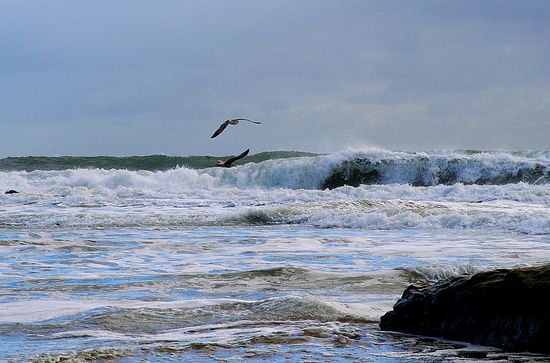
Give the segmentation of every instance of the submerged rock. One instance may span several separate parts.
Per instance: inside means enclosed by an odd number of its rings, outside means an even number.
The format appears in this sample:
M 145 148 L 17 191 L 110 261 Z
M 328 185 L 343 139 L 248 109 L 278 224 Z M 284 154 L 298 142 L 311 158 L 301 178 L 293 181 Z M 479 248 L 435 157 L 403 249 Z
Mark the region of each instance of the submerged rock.
M 439 282 L 430 286 L 421 288 L 410 285 L 406 290 L 390 312 L 381 317 L 380 326 L 382 330 L 389 330 L 444 338 L 494 346 L 510 351 L 528 351 L 550 354 L 550 264 L 538 267 L 511 269 L 501 269 L 476 274 L 470 277 L 462 276 Z

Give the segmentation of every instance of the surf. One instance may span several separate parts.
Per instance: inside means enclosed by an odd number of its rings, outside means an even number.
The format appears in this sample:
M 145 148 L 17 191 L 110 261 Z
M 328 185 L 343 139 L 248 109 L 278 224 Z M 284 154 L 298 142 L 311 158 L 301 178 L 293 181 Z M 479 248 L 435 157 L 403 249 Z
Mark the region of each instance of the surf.
M 459 183 L 469 185 L 501 185 L 517 183 L 546 184 L 550 183 L 550 152 L 493 152 L 489 151 L 419 152 L 399 152 L 376 149 L 342 151 L 330 154 L 316 154 L 296 152 L 268 152 L 252 155 L 242 160 L 240 167 L 229 170 L 215 170 L 211 159 L 206 156 L 181 157 L 157 155 L 137 157 L 41 157 L 7 158 L 0 160 L 0 178 L 5 179 L 8 174 L 16 178 L 12 172 L 18 172 L 21 178 L 31 180 L 36 175 L 50 180 L 71 170 L 74 177 L 82 181 L 82 177 L 105 179 L 105 174 L 118 175 L 119 183 L 135 184 L 130 180 L 145 177 L 151 180 L 167 179 L 168 174 L 174 177 L 193 174 L 195 179 L 200 179 L 207 174 L 217 179 L 219 185 L 227 185 L 243 188 L 250 187 L 304 189 L 333 189 L 344 186 L 403 184 L 417 186 L 451 185 Z M 182 187 L 193 183 L 192 178 L 184 178 Z M 48 171 L 60 173 L 37 173 Z M 148 171 L 153 174 L 147 174 L 142 171 Z M 89 185 L 95 183 L 91 179 Z

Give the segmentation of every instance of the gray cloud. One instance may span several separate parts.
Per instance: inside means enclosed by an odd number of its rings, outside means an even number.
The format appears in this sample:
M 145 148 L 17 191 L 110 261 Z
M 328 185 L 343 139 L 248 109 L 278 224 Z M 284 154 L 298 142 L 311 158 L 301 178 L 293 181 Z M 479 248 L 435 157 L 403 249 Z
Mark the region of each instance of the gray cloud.
M 7 1 L 0 3 L 0 117 L 2 155 L 41 154 L 108 154 L 117 155 L 162 153 L 177 154 L 232 153 L 250 146 L 255 151 L 282 149 L 332 151 L 351 145 L 374 145 L 395 149 L 475 148 L 550 149 L 549 133 L 550 47 L 550 6 L 545 1 L 420 1 L 287 1 L 265 2 L 243 1 L 77 1 L 60 0 L 47 2 L 33 1 Z M 245 116 L 265 121 L 261 128 L 245 124 L 219 140 L 209 140 L 209 136 L 223 118 Z

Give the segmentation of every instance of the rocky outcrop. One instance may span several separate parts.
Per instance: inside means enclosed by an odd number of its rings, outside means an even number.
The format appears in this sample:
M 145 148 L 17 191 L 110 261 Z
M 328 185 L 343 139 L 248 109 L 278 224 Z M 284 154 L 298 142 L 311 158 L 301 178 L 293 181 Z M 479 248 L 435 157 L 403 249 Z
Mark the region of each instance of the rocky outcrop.
M 462 276 L 439 282 L 431 286 L 421 288 L 413 286 L 408 287 L 390 312 L 381 317 L 380 325 L 381 329 L 438 337 L 494 346 L 510 351 L 529 351 L 550 354 L 550 264 L 545 266 L 507 270 L 503 269 L 475 274 L 470 277 Z

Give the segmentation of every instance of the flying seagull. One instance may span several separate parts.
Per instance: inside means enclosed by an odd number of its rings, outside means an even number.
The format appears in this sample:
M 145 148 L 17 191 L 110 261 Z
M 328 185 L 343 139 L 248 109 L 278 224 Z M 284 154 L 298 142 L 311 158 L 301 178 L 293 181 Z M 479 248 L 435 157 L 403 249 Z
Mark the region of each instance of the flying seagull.
M 236 156 L 234 156 L 230 158 L 225 161 L 221 160 L 217 160 L 217 162 L 216 166 L 219 167 L 224 167 L 229 168 L 234 166 L 236 166 L 232 163 L 248 155 L 250 149 L 247 149 L 247 150 Z
M 221 125 L 214 133 L 210 138 L 214 138 L 224 131 L 227 126 L 230 125 L 236 125 L 241 121 L 248 121 L 252 123 L 259 124 L 261 124 L 261 122 L 249 120 L 249 119 L 242 118 L 238 118 L 236 119 L 232 119 L 224 121 Z

